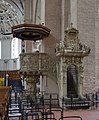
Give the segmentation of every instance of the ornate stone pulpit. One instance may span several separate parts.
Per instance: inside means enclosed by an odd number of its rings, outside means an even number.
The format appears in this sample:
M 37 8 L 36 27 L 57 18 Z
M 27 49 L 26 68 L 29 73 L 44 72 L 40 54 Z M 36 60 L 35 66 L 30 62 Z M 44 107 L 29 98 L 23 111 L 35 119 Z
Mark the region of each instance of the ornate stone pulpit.
M 40 93 L 44 94 L 46 91 L 46 86 L 45 86 L 48 75 L 53 75 L 56 79 L 56 64 L 55 62 L 48 54 L 44 53 L 40 53 L 34 52 L 36 53 L 24 53 L 20 54 L 20 73 L 23 74 L 26 85 L 25 87 L 26 93 L 30 95 L 31 93 L 34 96 L 38 95 L 37 94 L 36 83 L 39 82 L 40 82 Z

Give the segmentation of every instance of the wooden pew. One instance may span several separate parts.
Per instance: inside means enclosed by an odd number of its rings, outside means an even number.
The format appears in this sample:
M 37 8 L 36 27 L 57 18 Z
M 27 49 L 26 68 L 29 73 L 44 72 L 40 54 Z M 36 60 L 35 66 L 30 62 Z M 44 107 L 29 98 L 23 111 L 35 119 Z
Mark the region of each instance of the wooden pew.
M 7 120 L 8 111 L 8 107 L 10 94 L 11 87 L 9 86 L 0 86 L 0 120 Z

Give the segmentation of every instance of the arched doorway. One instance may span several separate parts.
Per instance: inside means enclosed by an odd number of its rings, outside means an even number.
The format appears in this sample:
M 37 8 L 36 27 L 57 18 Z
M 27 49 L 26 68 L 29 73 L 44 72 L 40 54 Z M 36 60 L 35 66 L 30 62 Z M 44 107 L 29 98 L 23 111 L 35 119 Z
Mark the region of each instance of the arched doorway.
M 67 69 L 67 97 L 71 98 L 70 97 L 72 96 L 73 97 L 78 97 L 78 73 L 77 66 L 72 64 L 73 65 L 69 65 Z

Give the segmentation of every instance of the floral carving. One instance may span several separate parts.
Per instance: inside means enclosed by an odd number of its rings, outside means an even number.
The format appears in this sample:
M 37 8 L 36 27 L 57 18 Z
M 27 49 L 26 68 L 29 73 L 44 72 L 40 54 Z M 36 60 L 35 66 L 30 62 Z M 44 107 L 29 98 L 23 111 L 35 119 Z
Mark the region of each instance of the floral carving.
M 65 59 L 65 63 L 69 64 L 70 63 L 72 62 L 72 58 L 70 57 L 66 57 Z
M 32 53 L 28 54 L 30 53 L 25 53 L 25 55 L 23 54 L 22 53 L 20 57 L 21 57 L 20 61 L 21 59 L 21 71 L 28 71 L 26 72 L 31 71 L 39 71 L 40 70 L 41 72 L 45 71 L 43 72 L 48 72 L 49 74 L 49 72 L 54 75 L 56 76 L 56 63 L 48 54 L 42 53 L 44 54 L 40 53 L 39 54 L 37 53 Z
M 79 57 L 75 57 L 74 60 L 74 62 L 78 64 L 81 63 L 81 58 Z

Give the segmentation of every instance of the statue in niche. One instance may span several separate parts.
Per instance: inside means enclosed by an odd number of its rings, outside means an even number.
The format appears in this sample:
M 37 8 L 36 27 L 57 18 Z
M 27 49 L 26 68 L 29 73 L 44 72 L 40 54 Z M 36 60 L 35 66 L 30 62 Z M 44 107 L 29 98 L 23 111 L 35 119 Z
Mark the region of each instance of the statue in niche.
M 33 52 L 39 52 L 41 44 L 41 42 L 39 41 L 34 41 L 33 44 Z

